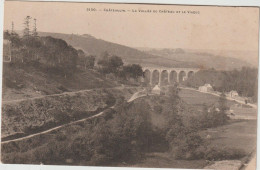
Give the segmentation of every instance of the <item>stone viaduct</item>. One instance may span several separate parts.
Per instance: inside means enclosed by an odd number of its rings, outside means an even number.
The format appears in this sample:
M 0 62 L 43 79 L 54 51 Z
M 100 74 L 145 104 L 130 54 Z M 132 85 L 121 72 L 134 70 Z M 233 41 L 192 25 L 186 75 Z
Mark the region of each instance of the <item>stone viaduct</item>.
M 192 76 L 195 72 L 199 71 L 199 68 L 177 68 L 159 67 L 143 67 L 144 76 L 146 81 L 148 82 L 152 85 L 158 84 L 160 86 L 164 84 L 172 84 L 175 82 L 181 83 L 181 82 L 185 81 L 188 77 Z

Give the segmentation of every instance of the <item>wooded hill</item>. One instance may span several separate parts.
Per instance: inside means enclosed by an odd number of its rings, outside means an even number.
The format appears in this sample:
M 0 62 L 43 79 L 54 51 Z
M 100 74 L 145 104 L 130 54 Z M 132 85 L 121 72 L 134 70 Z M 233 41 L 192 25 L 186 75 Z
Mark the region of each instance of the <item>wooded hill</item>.
M 105 51 L 112 55 L 116 55 L 121 57 L 126 64 L 133 64 L 137 63 L 142 65 L 143 66 L 155 66 L 178 67 L 197 67 L 197 65 L 192 62 L 188 61 L 181 61 L 173 59 L 167 58 L 163 58 L 160 56 L 155 55 L 140 51 L 140 50 L 122 45 L 106 41 L 100 39 L 96 39 L 95 37 L 88 35 L 67 34 L 55 33 L 39 32 L 40 37 L 41 36 L 53 36 L 51 37 L 62 39 L 72 46 L 77 49 L 82 49 L 86 54 L 90 55 L 94 55 L 98 57 L 102 55 Z
M 8 100 L 45 95 L 60 93 L 67 91 L 74 91 L 92 88 L 111 87 L 115 85 L 115 84 L 107 79 L 96 71 L 91 69 L 84 69 L 78 64 L 80 57 L 78 54 L 78 50 L 69 45 L 63 40 L 54 38 L 49 36 L 45 37 L 32 36 L 30 37 L 21 37 L 17 34 L 10 34 L 5 31 L 4 39 L 12 42 L 12 58 L 11 62 L 5 62 L 3 66 L 3 99 Z
M 143 66 L 153 66 L 176 67 L 191 67 L 210 68 L 214 68 L 220 70 L 230 70 L 235 68 L 239 69 L 245 66 L 252 66 L 244 61 L 239 59 L 226 56 L 221 56 L 209 53 L 202 52 L 183 49 L 160 49 L 162 50 L 154 49 L 134 48 L 98 39 L 90 35 L 86 34 L 82 35 L 74 34 L 68 34 L 54 33 L 40 32 L 39 35 L 44 36 L 50 36 L 62 39 L 72 46 L 77 49 L 82 49 L 86 53 L 90 55 L 96 55 L 98 58 L 102 53 L 107 52 L 112 55 L 116 55 L 121 57 L 126 64 L 130 64 L 137 63 Z

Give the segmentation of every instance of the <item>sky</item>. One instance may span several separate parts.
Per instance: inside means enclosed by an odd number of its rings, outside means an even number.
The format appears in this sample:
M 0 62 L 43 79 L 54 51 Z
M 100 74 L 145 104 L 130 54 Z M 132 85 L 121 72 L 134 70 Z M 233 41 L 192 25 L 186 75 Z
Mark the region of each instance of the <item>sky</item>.
M 166 48 L 183 48 L 194 49 L 227 50 L 258 51 L 259 8 L 250 7 L 223 7 L 164 5 L 147 5 L 125 4 L 108 4 L 86 3 L 46 2 L 28 2 L 6 1 L 4 11 L 4 29 L 11 29 L 11 23 L 14 22 L 14 30 L 22 30 L 24 19 L 27 15 L 37 19 L 37 26 L 39 31 L 74 34 L 91 34 L 97 38 L 133 47 Z M 106 12 L 104 9 L 126 10 L 126 12 Z M 176 13 L 161 13 L 160 10 L 166 10 L 173 11 Z M 150 10 L 153 12 L 138 12 L 139 10 Z M 95 8 L 96 11 L 87 11 L 88 8 Z M 187 11 L 195 11 L 195 14 L 188 14 Z M 180 10 L 180 14 L 175 12 Z M 133 13 L 132 10 L 138 11 Z

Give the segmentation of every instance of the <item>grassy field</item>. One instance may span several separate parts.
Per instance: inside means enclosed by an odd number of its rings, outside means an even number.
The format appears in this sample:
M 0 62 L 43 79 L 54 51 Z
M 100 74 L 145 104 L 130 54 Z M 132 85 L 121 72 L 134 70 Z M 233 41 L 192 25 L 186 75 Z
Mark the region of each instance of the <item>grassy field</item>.
M 205 105 L 209 106 L 213 105 L 217 103 L 219 99 L 219 97 L 210 94 L 202 93 L 193 90 L 185 89 L 181 89 L 179 93 L 179 95 L 182 99 L 185 102 L 191 106 L 196 107 L 196 108 L 201 110 L 204 104 Z M 234 115 L 230 116 L 231 119 L 243 119 L 256 120 L 257 118 L 257 109 L 253 108 L 250 106 L 242 105 L 234 101 L 227 100 L 227 104 L 230 108 L 230 110 L 233 110 Z
M 243 150 L 248 154 L 252 153 L 256 147 L 256 139 L 257 125 L 257 121 L 255 120 L 231 120 L 230 124 L 223 126 L 215 128 L 211 128 L 201 132 L 201 135 L 206 139 L 208 135 L 208 141 L 210 141 L 210 146 L 218 148 L 228 148 L 226 147 L 237 149 L 241 149 Z
M 219 97 L 209 94 L 198 92 L 193 90 L 185 89 L 181 89 L 179 93 L 179 95 L 187 104 L 195 106 L 201 106 L 205 104 L 208 106 L 210 106 L 218 102 L 219 98 Z M 227 104 L 230 106 L 237 103 L 237 102 L 228 100 Z

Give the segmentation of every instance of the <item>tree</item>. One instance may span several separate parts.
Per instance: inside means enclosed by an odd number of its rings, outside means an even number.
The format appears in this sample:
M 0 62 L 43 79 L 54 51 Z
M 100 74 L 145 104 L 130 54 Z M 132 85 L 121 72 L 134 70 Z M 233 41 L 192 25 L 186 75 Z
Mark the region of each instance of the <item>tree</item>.
M 127 65 L 123 67 L 123 72 L 125 76 L 126 77 L 130 77 L 136 79 L 139 77 L 143 76 L 143 72 L 142 67 L 138 64 L 130 64 L 132 65 Z
M 93 69 L 95 64 L 95 58 L 97 58 L 93 55 L 88 55 L 87 57 L 83 50 L 80 49 L 78 50 L 77 51 L 79 59 L 78 62 L 79 62 L 78 64 L 84 67 L 85 70 L 89 69 Z
M 226 95 L 222 92 L 219 99 L 218 104 L 219 102 L 219 108 L 220 112 L 225 113 L 226 113 L 226 112 L 228 109 Z
M 30 22 L 31 18 L 32 17 L 28 16 L 24 19 L 24 26 L 23 35 L 25 38 L 29 38 L 30 36 Z
M 106 54 L 105 52 L 104 57 L 103 55 L 101 59 L 99 59 L 97 63 L 100 67 L 101 72 L 103 72 L 104 74 L 115 73 L 113 74 L 118 75 L 119 69 L 123 66 L 123 62 L 121 58 L 115 55 L 111 56 L 108 56 L 107 52 Z
M 88 55 L 90 56 L 86 56 L 85 63 L 84 61 L 85 66 L 85 70 L 86 68 L 93 69 L 95 64 L 95 59 L 96 57 L 92 55 Z
M 233 90 L 237 91 L 240 96 L 249 97 L 253 97 L 257 92 L 256 88 L 251 88 L 255 86 L 257 80 L 258 72 L 257 68 L 243 67 L 242 69 L 238 70 L 236 69 L 228 71 L 220 71 L 211 69 L 205 70 L 201 70 L 196 73 L 192 76 L 185 82 L 187 86 L 196 87 L 196 88 L 203 85 L 207 83 L 211 84 L 214 90 L 222 92 L 222 91 L 227 92 Z
M 100 71 L 105 74 L 108 73 L 109 73 L 108 70 L 108 60 L 109 56 L 108 51 L 107 53 L 106 51 L 102 53 L 97 63 L 100 67 Z
M 61 39 L 57 39 L 49 36 L 48 37 L 44 37 L 40 38 L 42 45 L 39 52 L 44 58 L 40 61 L 44 63 L 48 66 L 52 68 L 58 69 L 64 76 L 66 78 L 68 74 L 72 74 L 75 71 L 78 58 L 78 51 L 71 46 L 66 43 L 67 42 Z
M 34 26 L 32 35 L 35 37 L 39 36 L 38 35 L 37 28 L 37 21 L 34 17 Z
M 217 126 L 222 125 L 226 123 L 228 119 L 228 117 L 226 113 L 227 110 L 229 109 L 227 105 L 227 101 L 226 97 L 224 93 L 223 92 L 220 96 L 218 103 L 219 105 L 219 111 L 216 111 L 215 109 L 212 111 L 213 117 L 215 120 L 214 119 L 215 126 Z
M 97 64 L 103 67 L 106 67 L 108 64 L 108 57 L 110 56 L 108 52 L 106 51 L 104 52 L 100 55 L 100 57 L 97 63 Z
M 123 62 L 121 58 L 115 55 L 114 55 L 110 57 L 109 58 L 108 63 L 108 67 L 111 73 L 117 73 L 118 69 L 122 66 L 123 66 Z
M 7 29 L 5 32 L 4 30 L 4 33 L 3 38 L 7 40 L 10 40 L 11 39 L 11 35 Z

